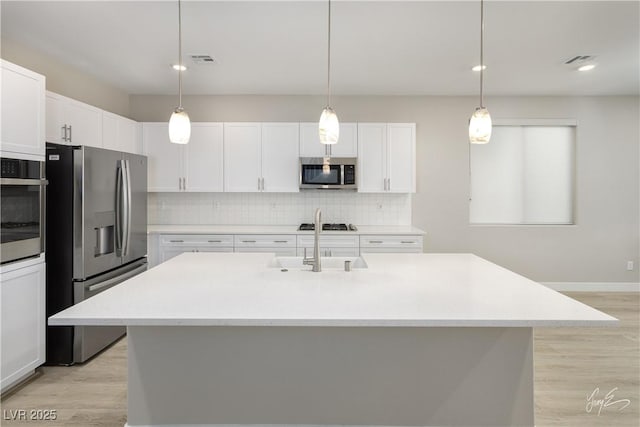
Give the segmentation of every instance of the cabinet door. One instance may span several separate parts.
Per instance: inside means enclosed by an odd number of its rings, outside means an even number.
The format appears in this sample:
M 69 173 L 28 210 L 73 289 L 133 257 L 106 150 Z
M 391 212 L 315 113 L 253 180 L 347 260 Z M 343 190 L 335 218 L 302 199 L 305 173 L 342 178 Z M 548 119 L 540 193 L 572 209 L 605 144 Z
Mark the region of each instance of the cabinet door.
M 300 123 L 300 157 L 322 157 L 329 153 L 327 151 L 327 145 L 320 143 L 318 125 L 317 121 L 312 123 Z
M 262 190 L 268 192 L 299 192 L 299 127 L 298 123 L 262 123 L 262 168 L 263 186 Z
M 0 334 L 1 340 L 1 383 L 0 387 L 3 391 L 9 386 L 17 382 L 45 361 L 45 328 L 46 324 L 45 311 L 45 264 L 42 263 L 0 274 L 1 328 Z
M 139 142 L 140 124 L 125 117 L 118 116 L 117 143 L 118 150 L 130 153 L 139 154 L 141 153 Z
M 102 134 L 103 148 L 120 151 L 120 145 L 118 141 L 119 127 L 119 123 L 118 116 L 114 114 L 106 112 L 103 112 L 102 119 Z
M 6 61 L 2 61 L 1 82 L 1 119 L 0 150 L 45 156 L 45 80 L 43 76 Z
M 74 100 L 68 99 L 64 111 L 64 119 L 70 127 L 69 132 L 70 143 L 73 145 L 82 145 L 103 148 L 102 137 L 102 110 Z
M 332 157 L 357 157 L 358 153 L 357 146 L 358 145 L 357 138 L 357 123 L 340 123 L 340 133 L 338 143 L 330 146 L 330 153 Z
M 184 148 L 185 164 L 185 187 L 186 191 L 199 192 L 223 192 L 223 123 L 192 123 L 191 132 L 191 138 L 189 142 Z
M 168 130 L 168 123 L 143 123 L 143 142 L 144 152 L 148 159 L 148 191 L 153 192 L 173 192 L 180 191 L 180 178 L 183 176 L 182 171 L 182 146 L 178 144 L 174 144 L 169 141 Z
M 260 191 L 260 180 L 262 176 L 261 163 L 262 165 L 261 152 L 261 123 L 224 123 L 224 191 L 233 192 L 255 192 Z
M 358 128 L 358 192 L 384 192 L 386 187 L 385 183 L 387 176 L 387 128 L 386 124 L 374 123 L 359 123 Z
M 64 112 L 64 103 L 59 96 L 50 92 L 46 92 L 46 141 L 49 142 L 63 144 L 70 144 L 65 139 L 65 129 L 62 128 L 66 125 L 63 118 Z
M 415 124 L 409 124 L 391 123 L 387 125 L 388 133 L 388 168 L 387 179 L 388 177 L 387 191 L 399 193 L 411 193 L 416 191 L 415 182 Z

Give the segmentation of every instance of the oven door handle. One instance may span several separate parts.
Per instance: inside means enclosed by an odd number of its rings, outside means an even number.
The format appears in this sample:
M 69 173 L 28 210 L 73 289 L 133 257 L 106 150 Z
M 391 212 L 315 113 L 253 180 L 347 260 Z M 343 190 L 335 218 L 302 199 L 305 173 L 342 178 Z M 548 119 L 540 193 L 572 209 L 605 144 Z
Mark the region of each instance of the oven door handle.
M 11 178 L 0 178 L 0 185 L 23 185 L 27 186 L 38 185 L 48 185 L 48 180 L 44 179 L 33 179 Z

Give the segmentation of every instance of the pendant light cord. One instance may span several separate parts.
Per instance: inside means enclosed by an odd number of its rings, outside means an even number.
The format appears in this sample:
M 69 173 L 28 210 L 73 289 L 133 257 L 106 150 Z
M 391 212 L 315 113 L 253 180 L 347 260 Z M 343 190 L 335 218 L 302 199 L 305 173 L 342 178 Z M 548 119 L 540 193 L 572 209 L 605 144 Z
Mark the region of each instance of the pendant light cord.
M 327 74 L 327 107 L 330 107 L 330 74 L 331 52 L 331 0 L 329 0 L 328 3 L 328 43 Z
M 484 63 L 483 47 L 484 43 L 483 44 L 484 32 L 484 13 L 483 0 L 481 0 L 481 18 L 480 41 L 480 108 L 484 108 L 483 101 L 483 71 L 485 66 Z
M 181 103 L 182 97 L 182 45 L 181 22 L 181 0 L 178 0 L 178 7 L 179 29 L 179 56 L 178 60 L 179 70 L 179 109 L 182 109 L 182 101 Z

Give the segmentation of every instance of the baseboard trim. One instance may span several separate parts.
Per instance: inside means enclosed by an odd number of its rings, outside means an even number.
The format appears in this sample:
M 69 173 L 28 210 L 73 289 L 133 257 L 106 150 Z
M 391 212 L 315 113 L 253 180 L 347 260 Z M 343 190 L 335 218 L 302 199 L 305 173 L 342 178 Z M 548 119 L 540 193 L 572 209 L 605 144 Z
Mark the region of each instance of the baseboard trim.
M 568 292 L 640 292 L 640 282 L 539 282 L 542 284 L 557 291 Z

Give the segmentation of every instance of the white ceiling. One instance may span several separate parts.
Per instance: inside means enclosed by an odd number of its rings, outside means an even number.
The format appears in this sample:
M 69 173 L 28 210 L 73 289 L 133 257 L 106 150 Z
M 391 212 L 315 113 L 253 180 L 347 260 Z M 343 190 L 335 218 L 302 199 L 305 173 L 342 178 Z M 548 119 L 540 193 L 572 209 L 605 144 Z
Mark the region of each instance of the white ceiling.
M 485 6 L 485 92 L 489 95 L 569 95 L 640 94 L 640 3 L 636 1 L 486 1 Z M 332 6 L 332 92 L 336 94 L 459 95 L 477 94 L 480 74 L 470 71 L 471 66 L 479 63 L 479 1 L 333 1 Z M 323 94 L 326 90 L 327 1 L 183 1 L 183 54 L 209 54 L 219 61 L 216 65 L 195 65 L 186 59 L 187 70 L 184 75 L 184 91 L 188 94 Z M 177 61 L 177 1 L 1 1 L 2 37 L 38 50 L 74 66 L 132 94 L 173 94 L 177 92 L 176 72 L 169 67 Z M 595 55 L 598 65 L 592 72 L 579 72 L 563 63 L 576 55 Z

